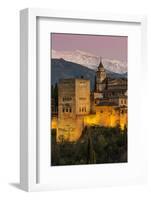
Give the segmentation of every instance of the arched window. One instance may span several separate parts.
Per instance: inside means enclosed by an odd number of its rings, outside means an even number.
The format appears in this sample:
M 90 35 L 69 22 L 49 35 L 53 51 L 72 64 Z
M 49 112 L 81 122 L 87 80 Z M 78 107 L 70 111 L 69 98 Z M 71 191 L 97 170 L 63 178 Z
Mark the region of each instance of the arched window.
M 124 110 L 121 110 L 121 114 L 124 114 Z

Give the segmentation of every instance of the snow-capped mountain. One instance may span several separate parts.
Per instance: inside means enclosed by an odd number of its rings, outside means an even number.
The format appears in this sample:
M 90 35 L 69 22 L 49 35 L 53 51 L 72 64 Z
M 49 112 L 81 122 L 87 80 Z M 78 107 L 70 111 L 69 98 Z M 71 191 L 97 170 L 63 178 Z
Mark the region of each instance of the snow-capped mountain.
M 82 50 L 70 51 L 60 51 L 52 50 L 52 58 L 58 58 L 56 59 L 63 58 L 65 60 L 79 64 L 87 67 L 91 69 L 96 70 L 98 65 L 100 61 L 100 57 L 94 55 L 86 52 L 80 51 Z M 127 64 L 128 63 L 117 60 L 110 59 L 104 58 L 102 58 L 102 62 L 105 68 L 108 70 L 113 72 L 122 74 L 127 72 Z

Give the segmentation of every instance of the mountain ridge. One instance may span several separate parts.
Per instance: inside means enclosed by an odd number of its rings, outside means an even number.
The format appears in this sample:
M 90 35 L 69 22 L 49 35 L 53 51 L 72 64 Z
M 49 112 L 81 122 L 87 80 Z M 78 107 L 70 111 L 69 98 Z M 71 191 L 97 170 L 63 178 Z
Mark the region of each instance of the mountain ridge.
M 90 79 L 91 89 L 95 88 L 94 87 L 94 84 L 96 72 L 96 70 L 91 69 L 76 63 L 70 62 L 65 60 L 61 58 L 62 59 L 51 59 L 51 84 L 54 85 L 59 82 L 60 79 L 71 78 L 78 78 L 83 77 L 87 79 Z M 127 74 L 119 74 L 106 70 L 108 77 L 113 78 L 126 78 Z
M 76 63 L 94 70 L 96 70 L 98 65 L 99 65 L 100 59 L 101 58 L 97 56 L 90 53 L 79 50 L 71 51 L 60 51 L 52 50 L 51 55 L 51 56 L 54 60 L 55 58 L 58 59 L 62 58 L 68 61 Z M 112 71 L 116 73 L 122 74 L 127 72 L 127 63 L 123 61 L 113 59 L 103 58 L 102 57 L 102 62 L 106 70 Z

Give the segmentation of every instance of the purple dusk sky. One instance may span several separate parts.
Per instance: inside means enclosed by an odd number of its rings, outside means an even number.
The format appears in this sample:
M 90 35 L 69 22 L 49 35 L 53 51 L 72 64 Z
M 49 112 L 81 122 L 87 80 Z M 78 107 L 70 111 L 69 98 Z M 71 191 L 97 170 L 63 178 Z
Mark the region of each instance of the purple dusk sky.
M 127 61 L 128 36 L 108 36 L 90 35 L 74 34 L 54 33 L 51 34 L 52 38 L 51 37 L 52 45 L 52 49 L 62 51 L 70 51 L 79 50 L 91 53 L 97 56 L 101 56 L 103 58 L 115 59 L 123 61 Z

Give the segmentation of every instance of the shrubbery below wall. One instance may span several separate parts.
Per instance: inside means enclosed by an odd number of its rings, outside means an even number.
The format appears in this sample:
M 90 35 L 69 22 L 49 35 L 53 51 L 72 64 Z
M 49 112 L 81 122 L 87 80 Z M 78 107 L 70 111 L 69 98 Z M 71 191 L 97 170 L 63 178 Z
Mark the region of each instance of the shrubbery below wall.
M 77 141 L 75 142 L 71 142 L 65 141 L 63 137 L 60 143 L 56 143 L 56 131 L 54 128 L 52 131 L 51 146 L 52 144 L 51 161 L 51 166 L 68 165 L 90 164 L 117 163 L 127 162 L 127 129 L 122 130 L 118 127 L 114 128 L 98 127 L 94 126 L 96 127 L 86 127 L 83 131 L 81 138 Z

